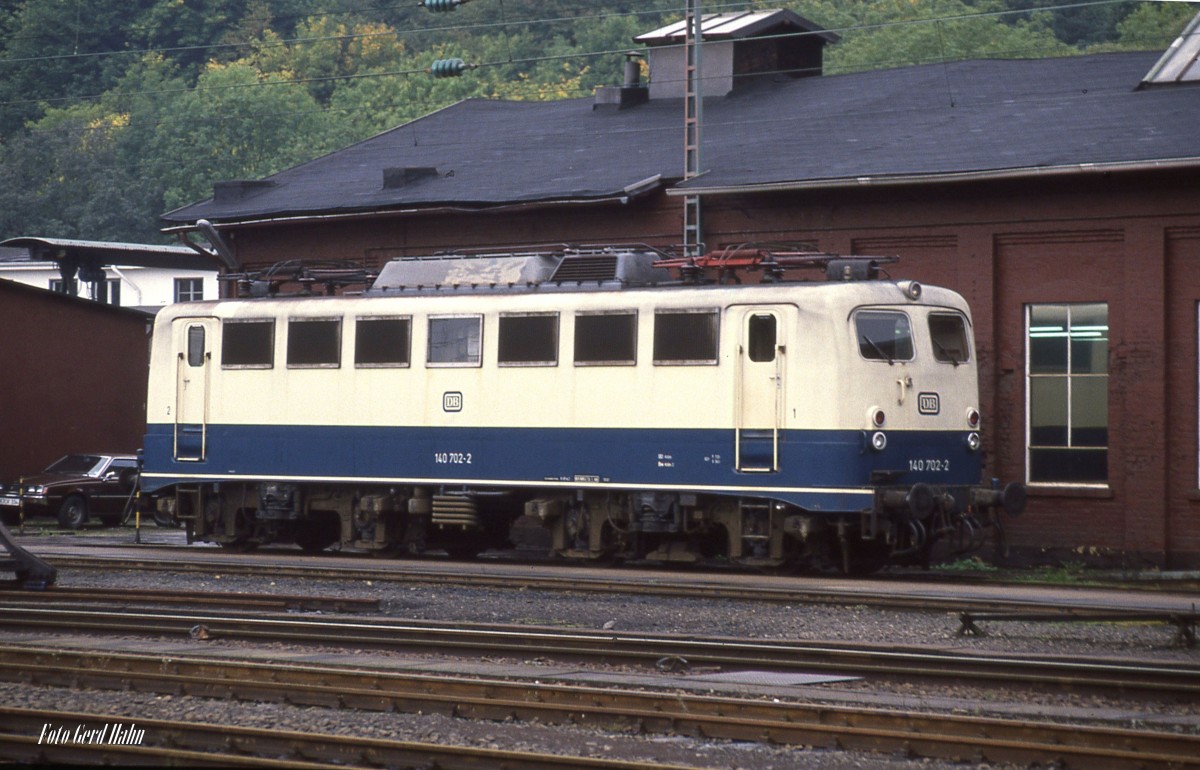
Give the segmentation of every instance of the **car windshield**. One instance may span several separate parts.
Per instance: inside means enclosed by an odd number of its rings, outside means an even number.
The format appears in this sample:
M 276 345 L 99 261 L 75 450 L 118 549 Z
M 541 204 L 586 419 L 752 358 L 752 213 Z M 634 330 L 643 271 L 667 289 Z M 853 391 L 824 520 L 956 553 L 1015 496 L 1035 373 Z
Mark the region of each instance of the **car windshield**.
M 49 473 L 94 475 L 100 468 L 105 458 L 97 455 L 78 454 L 65 456 L 45 469 Z

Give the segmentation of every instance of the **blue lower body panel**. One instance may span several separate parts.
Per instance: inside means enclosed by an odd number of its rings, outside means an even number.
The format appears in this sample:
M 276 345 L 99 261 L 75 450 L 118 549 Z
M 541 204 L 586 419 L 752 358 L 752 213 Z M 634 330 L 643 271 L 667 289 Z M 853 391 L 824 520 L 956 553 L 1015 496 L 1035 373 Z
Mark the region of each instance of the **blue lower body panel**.
M 208 425 L 205 430 L 203 459 L 193 460 L 195 447 L 189 445 L 177 460 L 174 424 L 149 425 L 144 448 L 143 489 L 149 492 L 178 483 L 269 480 L 367 485 L 396 484 L 577 489 L 663 490 L 772 498 L 814 511 L 859 511 L 872 506 L 871 472 L 887 470 L 889 483 L 957 486 L 978 484 L 981 472 L 980 455 L 967 449 L 964 431 L 890 432 L 885 451 L 873 452 L 862 431 L 786 431 L 779 433 L 777 470 L 744 472 L 735 468 L 735 439 L 733 430 L 646 429 L 452 428 L 327 426 Z

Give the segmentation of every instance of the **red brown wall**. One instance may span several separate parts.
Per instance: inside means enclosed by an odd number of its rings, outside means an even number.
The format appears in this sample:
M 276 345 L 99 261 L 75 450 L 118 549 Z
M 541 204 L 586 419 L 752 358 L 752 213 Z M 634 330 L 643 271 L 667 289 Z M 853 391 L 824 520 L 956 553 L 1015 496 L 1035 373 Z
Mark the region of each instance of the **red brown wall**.
M 73 452 L 133 452 L 140 448 L 145 430 L 145 402 L 147 386 L 149 318 L 140 312 L 121 309 L 0 280 L 0 429 L 0 477 L 9 482 L 38 471 L 62 455 Z
M 1106 489 L 1033 488 L 1027 513 L 1009 524 L 1009 542 L 1028 553 L 1067 553 L 1083 559 L 1104 556 L 1130 565 L 1200 566 L 1200 498 L 1197 397 L 1197 304 L 1200 300 L 1200 186 L 1187 176 L 1162 172 L 931 187 L 902 187 L 710 197 L 703 202 L 705 239 L 710 248 L 749 242 L 792 242 L 843 254 L 901 255 L 901 263 L 888 268 L 893 276 L 947 286 L 963 293 L 973 308 L 979 360 L 988 472 L 1005 480 L 1025 480 L 1025 306 L 1030 303 L 1107 302 L 1109 313 L 1109 483 Z M 682 241 L 682 200 L 661 195 L 625 206 L 430 215 L 241 229 L 235 236 L 239 256 L 246 261 L 264 263 L 301 256 L 314 259 L 351 258 L 378 264 L 393 256 L 452 248 L 519 244 L 643 242 L 662 247 Z

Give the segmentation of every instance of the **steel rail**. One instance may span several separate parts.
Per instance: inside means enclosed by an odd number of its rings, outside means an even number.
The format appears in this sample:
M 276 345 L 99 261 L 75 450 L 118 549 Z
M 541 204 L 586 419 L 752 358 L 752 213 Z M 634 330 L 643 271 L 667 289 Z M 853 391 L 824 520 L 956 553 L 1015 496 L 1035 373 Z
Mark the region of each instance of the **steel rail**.
M 687 770 L 691 768 L 655 763 L 365 738 L 328 734 L 250 728 L 228 725 L 0 707 L 0 756 L 7 760 L 28 764 L 101 764 L 171 766 L 224 766 L 278 768 L 438 768 L 442 770 L 470 770 L 508 767 L 537 770 Z M 42 727 L 53 722 L 67 722 L 73 725 L 120 725 L 142 731 L 146 745 L 70 742 L 51 744 L 40 742 Z
M 867 675 L 1082 689 L 1086 688 L 1194 699 L 1200 696 L 1200 666 L 1125 660 L 1014 656 L 886 645 L 671 635 L 595 630 L 577 630 L 524 626 L 399 621 L 385 618 L 345 618 L 186 613 L 169 611 L 79 610 L 0 605 L 0 627 L 57 629 L 77 633 L 108 633 L 232 639 L 414 650 L 458 655 L 477 653 L 609 661 L 662 662 L 739 669 L 754 668 L 780 671 L 835 672 Z
M 1047 610 L 1046 600 L 972 595 L 951 595 L 913 586 L 900 593 L 885 593 L 868 588 L 818 586 L 799 578 L 790 586 L 739 585 L 718 579 L 720 575 L 685 579 L 665 573 L 652 579 L 622 577 L 616 570 L 612 576 L 598 577 L 577 574 L 572 565 L 555 565 L 553 574 L 488 570 L 491 565 L 481 564 L 455 566 L 414 562 L 395 562 L 395 568 L 367 567 L 353 561 L 318 566 L 290 564 L 281 559 L 213 552 L 202 557 L 182 546 L 179 554 L 170 557 L 90 556 L 52 556 L 52 560 L 59 569 L 126 569 L 144 571 L 157 570 L 187 573 L 219 571 L 222 575 L 241 575 L 308 580 L 350 580 L 466 587 L 538 590 L 576 593 L 754 601 L 783 604 L 861 605 L 882 608 L 943 612 L 1026 611 Z M 1055 612 L 1121 611 L 1111 605 L 1088 598 L 1076 589 L 1064 588 Z M 1154 592 L 1140 594 L 1144 603 Z
M 181 591 L 138 588 L 134 589 L 77 588 L 67 589 L 53 586 L 44 590 L 33 592 L 26 590 L 0 588 L 0 600 L 15 605 L 79 604 L 102 603 L 109 606 L 182 605 L 189 607 L 215 607 L 245 610 L 324 612 L 379 612 L 380 600 L 366 598 L 202 591 Z
M 227 660 L 164 658 L 160 655 L 22 651 L 20 655 L 6 648 L 2 659 L 20 658 L 4 671 L 23 671 L 27 681 L 46 685 L 95 686 L 229 699 L 285 701 L 294 705 L 445 714 L 460 718 L 568 723 L 598 727 L 631 726 L 647 732 L 699 735 L 714 738 L 845 749 L 896 752 L 961 761 L 1082 763 L 1090 767 L 1200 767 L 1200 736 L 1085 725 L 1059 725 L 1004 718 L 972 717 L 806 703 L 740 699 L 713 695 L 653 692 L 478 678 L 445 677 L 334 666 L 286 665 Z

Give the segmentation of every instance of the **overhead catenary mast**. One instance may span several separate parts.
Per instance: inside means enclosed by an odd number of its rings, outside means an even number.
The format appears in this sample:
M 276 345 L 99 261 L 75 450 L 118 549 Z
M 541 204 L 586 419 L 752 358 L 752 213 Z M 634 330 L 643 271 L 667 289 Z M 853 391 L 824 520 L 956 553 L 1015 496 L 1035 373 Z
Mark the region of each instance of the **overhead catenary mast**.
M 702 29 L 701 0 L 687 0 L 685 19 L 685 160 L 684 180 L 691 179 L 701 173 L 701 156 L 702 95 L 701 54 Z M 701 205 L 699 196 L 689 195 L 684 198 L 684 256 L 695 257 L 704 254 L 703 233 L 701 219 Z

